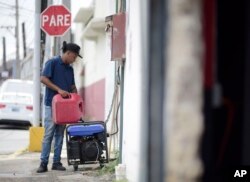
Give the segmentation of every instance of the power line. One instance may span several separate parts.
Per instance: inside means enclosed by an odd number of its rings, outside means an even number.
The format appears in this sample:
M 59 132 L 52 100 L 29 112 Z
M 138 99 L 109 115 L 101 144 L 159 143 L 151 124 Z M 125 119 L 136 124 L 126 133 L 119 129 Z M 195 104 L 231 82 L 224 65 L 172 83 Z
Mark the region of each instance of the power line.
M 5 16 L 14 16 L 14 14 L 8 14 L 0 13 L 0 15 Z M 1 8 L 1 7 L 0 6 L 0 8 Z
M 7 9 L 15 10 L 14 9 L 13 7 L 8 7 L 0 6 L 0 8 Z
M 13 5 L 1 2 L 0 3 L 1 4 L 7 6 L 15 8 L 14 7 L 16 6 Z
M 16 22 L 14 20 L 16 14 L 14 11 L 16 8 L 15 2 L 14 4 L 10 4 L 13 2 L 4 1 L 0 0 L 0 14 L 3 18 L 0 24 L 0 31 L 2 36 L 5 35 L 9 37 L 6 44 L 11 45 L 13 44 L 11 50 L 16 48 L 14 48 L 14 42 L 15 44 L 16 40 L 14 36 L 14 32 L 16 25 L 13 24 L 14 29 L 11 29 L 1 28 L 1 23 L 2 25 L 3 26 L 8 25 L 13 26 L 9 24 Z M 30 47 L 34 42 L 33 32 L 34 30 L 34 20 L 32 20 L 33 16 L 30 15 L 36 11 L 34 9 L 33 11 L 33 6 L 27 6 L 31 3 L 26 0 L 17 0 L 20 2 L 21 6 L 19 5 L 18 9 L 20 10 L 18 14 L 19 14 L 20 20 L 21 22 L 25 22 L 27 27 L 29 27 L 28 29 L 28 33 L 26 33 L 27 37 L 28 46 L 26 47 Z M 16 51 L 14 51 L 10 53 L 12 54 L 7 54 L 7 59 L 15 59 L 14 57 L 16 53 Z M 8 45 L 9 49 L 11 48 Z M 22 40 L 19 41 L 22 42 Z M 8 36 L 6 35 L 9 34 Z
M 5 7 L 2 6 L 1 8 L 6 8 L 15 10 L 13 9 L 15 9 L 15 5 L 12 5 L 0 2 L 0 4 L 4 5 Z M 33 10 L 23 7 L 20 6 L 19 9 L 22 10 L 23 10 L 34 13 L 34 10 Z
M 10 26 L 12 25 L 6 26 L 2 26 L 4 25 L 0 26 L 0 29 L 5 29 L 6 30 L 13 35 L 13 32 L 10 30 L 15 29 L 15 26 Z M 14 34 L 14 36 L 15 36 L 15 35 Z
M 9 13 L 9 15 L 5 20 L 3 23 L 6 24 L 6 23 L 9 19 L 10 18 L 15 17 L 11 15 L 13 14 L 11 13 Z
M 11 29 L 16 27 L 14 26 L 10 26 L 12 25 L 6 26 L 2 26 L 4 25 L 0 26 L 0 29 Z
M 19 7 L 19 9 L 27 11 L 33 13 L 36 11 L 29 9 L 23 7 Z

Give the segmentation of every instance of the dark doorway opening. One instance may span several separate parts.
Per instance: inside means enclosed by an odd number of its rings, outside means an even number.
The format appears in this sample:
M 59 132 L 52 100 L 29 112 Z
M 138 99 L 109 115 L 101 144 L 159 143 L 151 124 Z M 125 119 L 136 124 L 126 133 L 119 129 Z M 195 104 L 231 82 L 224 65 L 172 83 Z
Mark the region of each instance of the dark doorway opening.
M 231 1 L 215 1 L 213 15 L 215 17 L 214 26 L 210 26 L 215 30 L 214 38 L 214 44 L 209 48 L 214 50 L 214 55 L 212 65 L 211 75 L 213 82 L 211 87 L 204 87 L 204 103 L 205 129 L 202 144 L 202 157 L 205 169 L 203 179 L 203 181 L 224 181 L 229 172 L 229 168 L 245 164 L 250 166 L 250 160 L 246 152 L 250 153 L 250 125 L 250 104 L 250 78 L 249 68 L 250 56 L 249 32 L 248 13 L 249 7 L 247 0 L 241 1 Z

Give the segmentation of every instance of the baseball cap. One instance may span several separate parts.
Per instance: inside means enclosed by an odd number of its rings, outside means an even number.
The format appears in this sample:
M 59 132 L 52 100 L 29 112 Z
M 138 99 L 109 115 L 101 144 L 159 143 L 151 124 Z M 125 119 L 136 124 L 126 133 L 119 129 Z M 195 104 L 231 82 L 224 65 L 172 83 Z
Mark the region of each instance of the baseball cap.
M 78 44 L 72 43 L 66 43 L 66 41 L 63 41 L 63 48 L 62 46 L 63 52 L 64 52 L 68 50 L 73 52 L 77 54 L 81 59 L 83 57 L 79 54 L 80 50 L 80 46 L 76 45 Z

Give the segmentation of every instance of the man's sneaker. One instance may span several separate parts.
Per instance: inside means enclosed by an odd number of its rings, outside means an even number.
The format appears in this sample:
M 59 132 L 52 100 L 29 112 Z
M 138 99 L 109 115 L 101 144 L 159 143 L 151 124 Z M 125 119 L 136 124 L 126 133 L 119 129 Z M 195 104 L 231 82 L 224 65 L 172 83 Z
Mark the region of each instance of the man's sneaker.
M 52 167 L 52 171 L 53 170 L 65 171 L 66 169 L 67 168 L 63 167 L 62 163 L 58 162 L 59 163 L 53 163 Z
M 49 171 L 48 170 L 47 165 L 43 163 L 42 162 L 37 170 L 37 173 L 41 173 Z

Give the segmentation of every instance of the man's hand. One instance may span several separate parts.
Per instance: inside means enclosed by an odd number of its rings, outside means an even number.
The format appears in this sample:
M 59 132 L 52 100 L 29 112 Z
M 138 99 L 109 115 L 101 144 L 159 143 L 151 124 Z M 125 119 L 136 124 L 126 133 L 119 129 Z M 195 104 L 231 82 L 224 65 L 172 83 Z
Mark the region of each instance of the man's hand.
M 69 97 L 70 95 L 70 93 L 66 91 L 59 89 L 58 92 L 62 97 Z
M 50 79 L 45 76 L 41 76 L 41 82 L 44 84 L 48 87 L 55 91 L 56 91 L 63 97 L 69 97 L 70 95 L 70 93 L 61 89 L 56 85 L 51 82 Z

